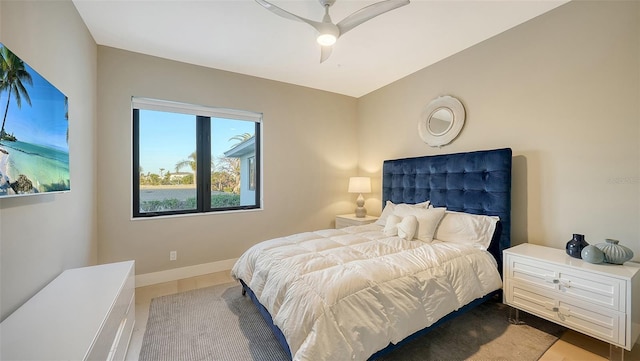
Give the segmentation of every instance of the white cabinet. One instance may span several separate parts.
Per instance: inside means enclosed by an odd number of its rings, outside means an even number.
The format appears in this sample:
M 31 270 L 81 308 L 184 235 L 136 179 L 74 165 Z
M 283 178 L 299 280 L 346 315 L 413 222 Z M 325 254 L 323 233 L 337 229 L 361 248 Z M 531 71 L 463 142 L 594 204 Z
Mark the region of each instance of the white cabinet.
M 370 216 L 366 215 L 365 217 L 356 217 L 355 214 L 347 214 L 343 215 L 339 215 L 335 217 L 335 228 L 337 229 L 346 227 L 350 226 L 365 225 L 377 221 L 378 217 Z
M 0 325 L 0 335 L 1 341 L 0 360 L 124 360 L 135 320 L 135 280 L 134 261 L 116 263 L 73 269 L 65 271 L 8 317 Z
M 504 251 L 504 302 L 511 306 L 525 311 L 622 348 L 630 350 L 638 338 L 640 327 L 640 299 L 637 295 L 640 291 L 640 265 L 630 262 L 623 265 L 593 264 L 568 256 L 564 250 L 529 244 L 522 244 Z

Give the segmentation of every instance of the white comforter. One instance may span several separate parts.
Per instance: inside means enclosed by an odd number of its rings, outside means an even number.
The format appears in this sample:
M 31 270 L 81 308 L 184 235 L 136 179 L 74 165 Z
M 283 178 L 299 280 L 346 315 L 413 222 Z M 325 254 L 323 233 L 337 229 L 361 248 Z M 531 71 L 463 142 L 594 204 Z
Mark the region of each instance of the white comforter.
M 396 343 L 417 331 L 429 326 L 448 313 L 502 286 L 495 260 L 488 252 L 465 245 L 435 241 L 431 244 L 385 236 L 380 226 L 368 225 L 303 233 L 262 242 L 247 250 L 233 267 L 232 275 L 246 283 L 269 312 L 287 340 L 294 360 L 364 360 L 390 343 Z

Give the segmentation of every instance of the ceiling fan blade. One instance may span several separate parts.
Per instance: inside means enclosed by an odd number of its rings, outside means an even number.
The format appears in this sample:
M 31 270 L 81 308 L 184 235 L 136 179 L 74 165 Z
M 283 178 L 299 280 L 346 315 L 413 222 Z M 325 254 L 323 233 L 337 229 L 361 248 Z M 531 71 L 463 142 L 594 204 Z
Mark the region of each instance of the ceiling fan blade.
M 408 5 L 411 2 L 408 0 L 385 0 L 365 7 L 353 13 L 342 20 L 337 24 L 341 35 L 347 32 L 357 26 L 377 16 L 402 6 Z
M 320 63 L 321 63 L 328 59 L 332 52 L 332 50 L 333 46 L 321 46 L 321 58 Z
M 268 2 L 264 0 L 254 0 L 266 9 L 274 13 L 275 14 L 288 19 L 307 23 L 313 27 L 318 31 L 321 31 L 323 23 L 304 18 L 289 12 Z

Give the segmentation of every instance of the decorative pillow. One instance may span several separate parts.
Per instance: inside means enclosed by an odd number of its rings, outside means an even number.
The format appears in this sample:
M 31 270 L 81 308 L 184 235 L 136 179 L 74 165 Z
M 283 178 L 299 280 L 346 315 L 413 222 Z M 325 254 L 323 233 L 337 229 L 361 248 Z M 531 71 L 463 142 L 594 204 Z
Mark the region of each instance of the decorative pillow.
M 385 207 L 382 211 L 381 215 L 379 216 L 378 220 L 376 220 L 375 224 L 383 226 L 385 226 L 387 221 L 388 217 L 394 213 L 394 210 L 396 205 L 390 201 L 386 201 Z
M 434 239 L 434 234 L 439 224 L 445 213 L 446 208 L 419 208 L 403 204 L 395 206 L 394 214 L 403 218 L 412 215 L 416 217 L 418 224 L 415 236 L 414 237 L 424 242 L 430 242 Z
M 393 202 L 387 200 L 385 206 L 381 214 L 375 224 L 382 226 L 386 226 L 386 220 L 388 219 L 389 215 L 393 214 L 396 206 Z M 431 206 L 429 201 L 424 202 L 412 205 L 406 204 L 404 205 L 411 207 L 423 208 L 427 208 Z
M 461 212 L 447 211 L 441 221 L 435 232 L 434 238 L 441 241 L 475 245 L 480 248 L 486 250 L 490 245 L 499 217 L 495 216 L 477 215 Z
M 407 215 L 409 216 L 404 217 L 401 222 L 397 226 L 397 232 L 398 236 L 404 239 L 409 241 L 413 239 L 418 226 L 418 222 L 416 217 L 412 215 Z
M 393 215 L 393 214 L 388 216 L 385 226 L 383 231 L 385 235 L 390 236 L 394 236 L 398 234 L 398 225 L 402 220 L 402 218 L 396 215 Z

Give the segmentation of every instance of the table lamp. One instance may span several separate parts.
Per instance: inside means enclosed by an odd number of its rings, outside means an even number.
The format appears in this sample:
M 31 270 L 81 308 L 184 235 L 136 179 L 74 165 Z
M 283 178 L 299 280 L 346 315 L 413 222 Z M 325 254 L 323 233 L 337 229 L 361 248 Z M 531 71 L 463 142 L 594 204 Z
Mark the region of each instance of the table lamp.
M 370 177 L 351 177 L 349 181 L 348 192 L 351 193 L 358 193 L 357 203 L 357 207 L 355 210 L 355 214 L 357 218 L 364 218 L 366 215 L 366 210 L 364 207 L 364 199 L 362 193 L 371 193 L 371 184 Z

